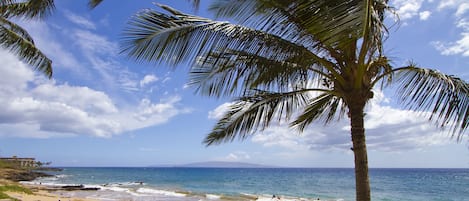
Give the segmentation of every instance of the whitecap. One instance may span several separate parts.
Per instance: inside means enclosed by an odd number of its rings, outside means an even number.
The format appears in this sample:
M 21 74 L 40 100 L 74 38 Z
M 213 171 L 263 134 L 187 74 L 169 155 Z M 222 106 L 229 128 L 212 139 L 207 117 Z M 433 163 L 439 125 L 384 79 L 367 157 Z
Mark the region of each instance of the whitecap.
M 221 196 L 212 194 L 207 194 L 205 195 L 207 199 L 212 200 L 218 200 L 222 197 Z
M 130 193 L 130 189 L 120 187 L 114 186 L 102 186 L 101 188 L 102 190 L 106 190 L 118 192 L 125 192 Z
M 154 194 L 167 196 L 176 197 L 185 197 L 186 195 L 184 194 L 171 191 L 162 190 L 146 188 L 140 188 L 136 191 L 139 193 Z

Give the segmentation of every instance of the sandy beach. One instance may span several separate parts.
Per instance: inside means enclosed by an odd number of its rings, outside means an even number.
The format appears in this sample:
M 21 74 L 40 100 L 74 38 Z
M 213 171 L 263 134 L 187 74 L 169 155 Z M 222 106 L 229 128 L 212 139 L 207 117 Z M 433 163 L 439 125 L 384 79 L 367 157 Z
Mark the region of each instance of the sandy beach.
M 68 196 L 68 194 L 63 192 L 59 190 L 50 190 L 45 186 L 39 185 L 21 184 L 16 182 L 0 179 L 0 186 L 10 185 L 20 186 L 31 190 L 32 194 L 24 193 L 26 192 L 5 191 L 4 193 L 12 198 L 23 201 L 97 201 L 99 200 L 82 197 L 72 196 Z M 0 201 L 8 201 L 13 199 L 7 198 L 5 199 L 0 199 Z
M 82 198 L 75 197 L 61 196 L 57 194 L 50 193 L 46 191 L 42 190 L 38 190 L 40 191 L 37 191 L 32 194 L 21 193 L 15 192 L 7 192 L 8 195 L 19 200 L 26 201 L 98 201 L 94 199 Z

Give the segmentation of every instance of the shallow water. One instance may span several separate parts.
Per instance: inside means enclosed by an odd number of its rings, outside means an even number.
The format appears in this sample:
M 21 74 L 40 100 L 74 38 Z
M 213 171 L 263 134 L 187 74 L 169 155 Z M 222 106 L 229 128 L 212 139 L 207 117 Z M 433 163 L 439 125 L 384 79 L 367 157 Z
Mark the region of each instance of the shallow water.
M 87 192 L 75 191 L 66 193 L 104 200 L 132 200 L 136 201 L 159 200 L 179 201 L 206 200 L 254 200 L 258 198 L 262 200 L 272 200 L 272 195 L 278 195 L 284 200 L 314 200 L 318 198 L 322 200 L 354 200 L 355 191 L 353 169 L 296 168 L 257 168 L 253 169 L 237 168 L 66 168 L 57 174 L 54 178 L 44 178 L 34 182 L 48 185 L 83 184 L 89 187 L 98 187 L 102 189 L 94 192 Z M 428 200 L 469 201 L 469 169 L 370 169 L 370 179 L 372 187 L 372 200 L 406 200 L 413 201 Z

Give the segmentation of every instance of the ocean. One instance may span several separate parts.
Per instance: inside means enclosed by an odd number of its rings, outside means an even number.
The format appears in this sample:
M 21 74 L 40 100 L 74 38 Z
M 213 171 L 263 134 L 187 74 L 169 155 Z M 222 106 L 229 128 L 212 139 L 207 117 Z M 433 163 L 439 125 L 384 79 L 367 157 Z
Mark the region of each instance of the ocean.
M 227 200 L 272 200 L 273 195 L 284 200 L 317 200 L 346 201 L 355 199 L 354 170 L 345 168 L 142 168 L 123 168 L 119 167 L 101 168 L 82 167 L 78 168 L 67 168 L 59 172 L 51 172 L 56 176 L 48 178 L 41 178 L 31 183 L 46 185 L 77 185 L 82 184 L 86 187 L 100 187 L 99 191 L 68 191 L 60 193 L 72 196 L 80 196 L 102 200 L 121 200 L 144 201 L 157 200 L 180 201 Z M 372 190 L 372 200 L 385 201 L 403 200 L 408 201 L 469 201 L 469 169 L 370 169 L 370 179 Z

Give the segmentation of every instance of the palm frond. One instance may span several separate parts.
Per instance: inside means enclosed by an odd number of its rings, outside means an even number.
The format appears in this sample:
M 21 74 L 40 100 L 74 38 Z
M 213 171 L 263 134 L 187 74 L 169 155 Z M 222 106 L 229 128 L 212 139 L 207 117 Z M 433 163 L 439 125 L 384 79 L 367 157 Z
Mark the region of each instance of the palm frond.
M 92 9 L 96 8 L 99 5 L 104 1 L 102 0 L 89 0 L 88 5 L 89 8 Z M 187 0 L 191 2 L 192 2 L 193 6 L 196 11 L 199 9 L 200 1 L 201 0 Z
M 324 68 L 321 67 L 314 59 L 298 55 L 293 55 L 289 58 L 282 58 L 285 60 L 276 60 L 278 57 L 264 57 L 256 50 L 234 50 L 226 49 L 219 52 L 213 52 L 209 55 L 205 55 L 199 58 L 199 65 L 195 65 L 191 70 L 191 81 L 189 84 L 197 86 L 197 91 L 206 95 L 219 97 L 223 95 L 231 95 L 239 93 L 243 96 L 244 91 L 237 90 L 238 88 L 245 89 L 261 89 L 269 91 L 285 92 L 295 88 L 307 88 L 311 80 L 331 79 Z M 319 81 L 316 86 L 321 85 Z
M 220 22 L 194 16 L 187 15 L 166 6 L 160 6 L 173 14 L 168 15 L 157 12 L 153 10 L 144 10 L 132 18 L 126 31 L 123 43 L 123 51 L 138 61 L 151 61 L 149 62 L 162 61 L 173 65 L 185 62 L 196 62 L 199 56 L 208 55 L 212 53 L 219 54 L 217 51 L 231 50 L 245 50 L 251 53 L 256 53 L 263 57 L 280 61 L 297 56 L 302 56 L 305 58 L 313 58 L 319 63 L 330 70 L 334 71 L 332 63 L 327 59 L 314 54 L 306 48 L 302 46 L 283 39 L 277 36 L 261 31 L 231 24 L 227 22 Z M 207 60 L 198 59 L 203 62 Z
M 40 19 L 44 18 L 48 16 L 52 13 L 55 8 L 54 0 L 30 0 L 22 2 L 15 2 L 7 4 L 0 5 L 0 15 L 5 18 L 18 17 L 30 19 Z
M 393 78 L 395 70 L 393 68 L 390 63 L 390 61 L 387 57 L 383 56 L 379 56 L 381 57 L 373 58 L 373 60 L 368 63 L 367 68 L 365 75 L 371 81 L 370 85 L 372 89 L 373 88 L 375 87 L 377 83 L 381 82 L 381 88 L 385 87 L 392 83 Z
M 452 76 L 443 74 L 435 70 L 418 68 L 413 64 L 408 67 L 399 69 L 398 74 L 400 87 L 397 93 L 401 102 L 403 102 L 407 108 L 414 109 L 420 111 L 426 111 L 430 112 L 429 120 L 437 123 L 442 127 L 449 127 L 453 135 L 457 134 L 457 140 L 461 139 L 462 135 L 467 128 L 469 123 L 469 84 L 463 80 Z
M 20 26 L 2 17 L 0 17 L 0 25 L 11 31 L 15 33 L 19 36 L 33 44 L 34 44 L 33 38 L 30 35 L 27 31 Z
M 0 1 L 0 6 L 11 4 L 16 2 L 16 0 L 4 0 Z
M 252 91 L 252 95 L 243 97 L 236 101 L 225 114 L 223 118 L 219 120 L 215 126 L 205 139 L 204 142 L 207 146 L 224 142 L 230 142 L 237 138 L 242 140 L 247 138 L 249 135 L 262 130 L 269 126 L 272 121 L 275 120 L 279 121 L 283 119 L 288 120 L 295 110 L 303 106 L 309 98 L 308 97 L 312 90 L 301 90 L 285 93 L 274 93 L 263 91 Z
M 222 0 L 213 4 L 210 9 L 219 17 L 227 17 L 236 19 L 238 22 L 261 29 L 270 33 L 282 36 L 294 41 L 299 40 L 309 48 L 315 45 L 310 43 L 313 41 L 320 41 L 320 44 L 328 44 L 335 47 L 341 46 L 356 42 L 357 38 L 369 37 L 375 46 L 381 47 L 381 42 L 382 36 L 388 31 L 383 23 L 384 17 L 384 11 L 389 10 L 385 0 L 377 1 L 352 0 L 346 1 L 318 0 L 295 0 L 291 1 L 275 0 Z M 367 30 L 370 30 L 367 35 Z
M 313 122 L 321 119 L 326 124 L 330 123 L 334 118 L 340 119 L 345 113 L 346 109 L 346 105 L 343 103 L 341 98 L 332 93 L 324 93 L 319 95 L 308 101 L 308 105 L 301 114 L 298 118 L 289 125 L 296 128 L 301 132 L 309 125 Z
M 44 54 L 40 50 L 36 48 L 30 37 L 25 33 L 23 29 L 11 22 L 7 23 L 3 22 L 4 23 L 0 23 L 0 46 L 7 49 L 15 54 L 20 57 L 20 59 L 33 66 L 37 70 L 43 73 L 50 78 L 52 75 L 52 61 Z
M 88 7 L 92 9 L 96 8 L 99 4 L 101 4 L 103 0 L 89 0 L 88 5 Z

